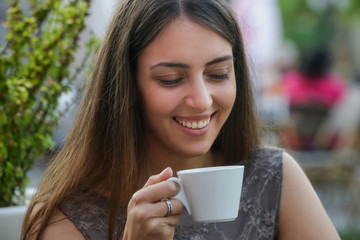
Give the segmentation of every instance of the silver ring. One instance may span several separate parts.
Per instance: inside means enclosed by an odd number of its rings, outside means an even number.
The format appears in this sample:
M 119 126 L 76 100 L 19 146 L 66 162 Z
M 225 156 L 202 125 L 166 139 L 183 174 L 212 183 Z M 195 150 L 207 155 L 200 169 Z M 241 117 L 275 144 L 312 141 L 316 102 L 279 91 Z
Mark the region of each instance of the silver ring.
M 167 199 L 164 199 L 160 200 L 166 202 L 168 209 L 168 211 L 166 215 L 164 216 L 166 217 L 170 216 L 172 213 L 172 208 L 173 210 L 172 203 Z

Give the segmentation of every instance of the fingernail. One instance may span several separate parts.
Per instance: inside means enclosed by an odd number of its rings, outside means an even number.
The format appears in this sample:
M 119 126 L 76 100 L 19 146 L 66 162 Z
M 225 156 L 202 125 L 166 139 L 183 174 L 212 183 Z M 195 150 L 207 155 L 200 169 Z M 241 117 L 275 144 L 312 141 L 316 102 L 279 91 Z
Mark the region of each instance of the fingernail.
M 167 171 L 170 167 L 168 167 L 164 169 L 160 174 L 162 174 Z

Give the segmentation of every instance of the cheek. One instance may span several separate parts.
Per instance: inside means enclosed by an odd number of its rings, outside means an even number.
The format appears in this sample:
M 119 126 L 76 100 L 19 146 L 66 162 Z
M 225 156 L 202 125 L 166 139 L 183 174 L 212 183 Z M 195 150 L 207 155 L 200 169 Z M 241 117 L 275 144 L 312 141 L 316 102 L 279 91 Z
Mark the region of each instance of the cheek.
M 174 111 L 179 100 L 176 94 L 172 94 L 168 92 L 160 91 L 158 91 L 154 89 L 148 88 L 144 95 L 143 93 L 142 96 L 142 107 L 145 114 L 147 116 L 152 118 L 161 115 L 170 115 L 172 111 Z
M 231 107 L 232 107 L 235 101 L 237 92 L 236 87 L 236 82 L 234 78 L 232 82 L 231 81 L 231 86 L 228 90 L 228 93 L 227 93 L 229 97 L 228 96 L 228 101 L 232 102 L 231 103 Z
M 226 111 L 228 111 L 230 112 L 234 104 L 234 103 L 236 96 L 236 88 L 235 84 L 230 84 L 226 86 L 225 86 L 219 91 L 218 92 L 217 97 L 217 101 L 220 106 Z
M 223 99 L 223 107 L 227 113 L 227 114 L 231 114 L 230 113 L 234 105 L 236 95 L 235 92 L 236 91 L 232 92 L 231 92 L 224 96 L 228 96 L 227 97 Z

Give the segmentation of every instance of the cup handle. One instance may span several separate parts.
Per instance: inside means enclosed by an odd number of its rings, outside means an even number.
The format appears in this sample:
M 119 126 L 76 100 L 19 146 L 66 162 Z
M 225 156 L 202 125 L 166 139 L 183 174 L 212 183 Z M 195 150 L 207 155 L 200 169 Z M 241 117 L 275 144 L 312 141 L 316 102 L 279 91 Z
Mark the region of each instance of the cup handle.
M 181 183 L 179 179 L 180 178 L 172 177 L 166 180 L 168 181 L 172 181 L 176 183 L 180 186 L 180 189 L 177 194 L 171 197 L 171 198 L 176 199 L 178 199 L 185 207 L 189 215 L 191 216 L 191 212 L 187 199 L 183 190 L 182 184 Z

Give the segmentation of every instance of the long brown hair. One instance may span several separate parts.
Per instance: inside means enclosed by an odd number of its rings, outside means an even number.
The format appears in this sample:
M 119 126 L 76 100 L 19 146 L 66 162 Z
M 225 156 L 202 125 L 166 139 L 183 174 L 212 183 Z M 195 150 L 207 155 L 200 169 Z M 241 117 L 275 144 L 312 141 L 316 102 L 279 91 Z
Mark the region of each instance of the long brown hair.
M 237 22 L 225 0 L 122 0 L 110 24 L 102 47 L 96 61 L 74 124 L 67 137 L 62 148 L 46 171 L 37 192 L 29 206 L 23 226 L 22 238 L 26 239 L 33 230 L 33 224 L 39 223 L 36 234 L 38 240 L 49 222 L 50 217 L 61 201 L 73 191 L 83 187 L 107 187 L 110 194 L 110 217 L 108 235 L 110 240 L 115 229 L 115 220 L 121 206 L 126 205 L 132 195 L 138 188 L 139 170 L 143 163 L 142 113 L 137 101 L 137 89 L 135 75 L 138 57 L 169 22 L 181 16 L 210 28 L 225 38 L 232 46 L 233 51 L 237 93 L 233 109 L 213 145 L 211 150 L 222 156 L 223 164 L 227 164 L 242 161 L 259 145 L 259 140 L 252 93 L 241 35 Z

